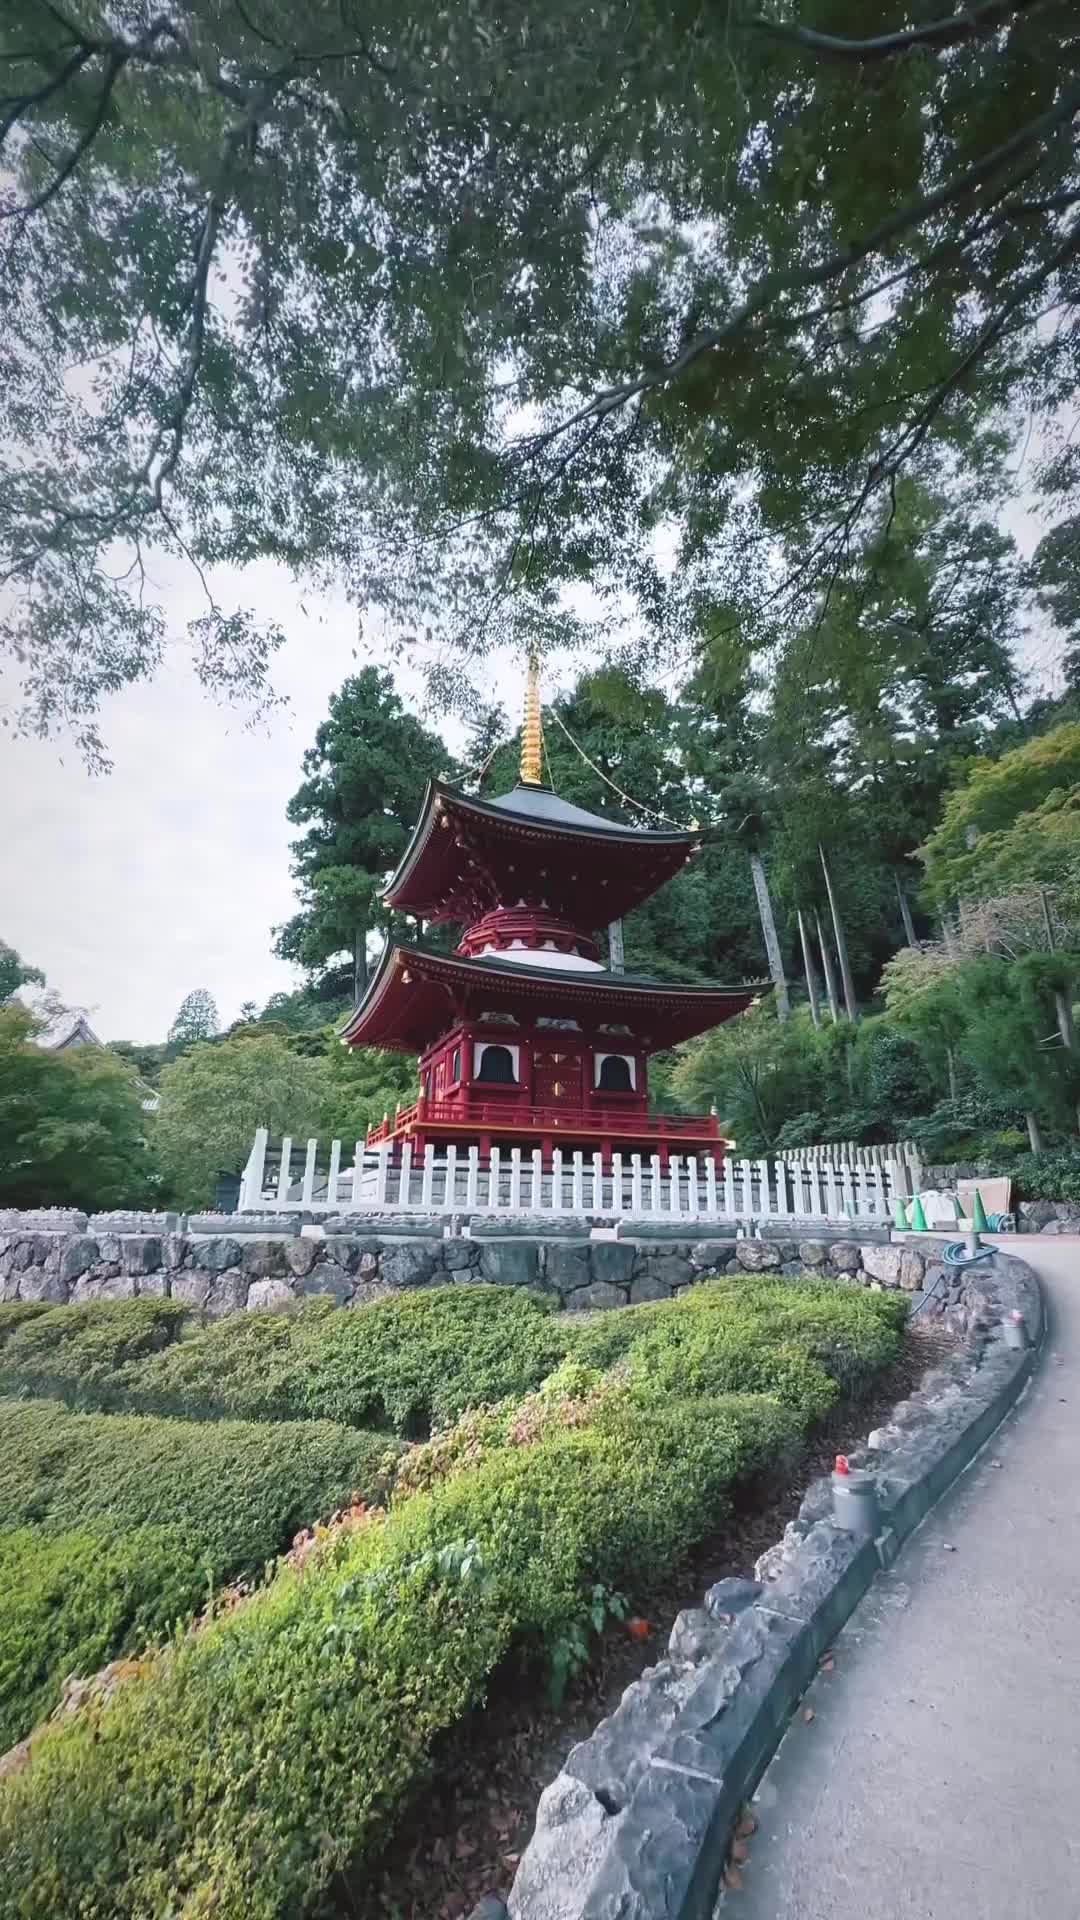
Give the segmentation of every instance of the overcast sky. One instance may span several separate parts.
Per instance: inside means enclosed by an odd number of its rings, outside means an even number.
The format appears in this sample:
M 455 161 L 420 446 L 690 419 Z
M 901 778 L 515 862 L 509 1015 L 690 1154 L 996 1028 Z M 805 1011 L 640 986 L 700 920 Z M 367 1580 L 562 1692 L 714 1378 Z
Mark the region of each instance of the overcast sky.
M 300 983 L 298 975 L 271 954 L 271 929 L 295 910 L 285 810 L 331 693 L 360 665 L 382 657 L 377 646 L 359 640 L 356 613 L 346 602 L 297 591 L 282 571 L 267 565 L 219 583 L 224 604 L 245 604 L 279 619 L 291 638 L 275 661 L 274 682 L 289 704 L 251 729 L 242 714 L 202 696 L 178 648 L 162 674 L 115 697 L 104 710 L 102 731 L 114 762 L 112 774 L 91 779 L 70 742 L 0 739 L 0 793 L 5 827 L 0 840 L 0 936 L 47 974 L 48 983 L 68 1005 L 84 1007 L 101 1039 L 162 1040 L 186 992 L 208 987 L 227 1025 L 247 998 L 262 1005 L 271 993 Z M 514 715 L 521 700 L 521 663 L 488 661 L 483 666 L 483 699 L 501 698 Z M 201 605 L 191 576 L 159 575 L 160 598 L 178 631 Z M 1043 626 L 1026 649 L 1038 683 L 1053 686 L 1058 645 Z M 1030 550 L 1039 529 L 1019 506 L 1005 520 L 1024 550 Z M 397 666 L 399 690 L 417 706 L 422 692 L 419 675 Z M 461 730 L 428 715 L 457 749 Z

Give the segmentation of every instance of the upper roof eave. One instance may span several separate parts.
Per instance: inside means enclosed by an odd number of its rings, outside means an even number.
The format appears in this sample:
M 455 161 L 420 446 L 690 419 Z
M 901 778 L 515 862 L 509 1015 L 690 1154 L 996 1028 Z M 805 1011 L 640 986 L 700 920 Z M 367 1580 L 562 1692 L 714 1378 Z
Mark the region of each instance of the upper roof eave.
M 562 802 L 562 818 L 557 797 L 547 789 L 535 789 L 535 793 L 557 803 L 555 809 L 531 809 L 524 803 L 533 790 L 521 787 L 494 801 L 464 794 L 446 782 L 431 779 L 426 787 L 421 811 L 400 863 L 385 887 L 382 898 L 391 907 L 396 905 L 395 895 L 406 885 L 427 843 L 440 806 L 465 812 L 500 825 L 561 839 L 602 845 L 606 841 L 629 846 L 684 850 L 698 845 L 702 836 L 699 829 L 644 829 L 606 821 Z M 524 802 L 512 806 L 504 804 L 520 792 Z

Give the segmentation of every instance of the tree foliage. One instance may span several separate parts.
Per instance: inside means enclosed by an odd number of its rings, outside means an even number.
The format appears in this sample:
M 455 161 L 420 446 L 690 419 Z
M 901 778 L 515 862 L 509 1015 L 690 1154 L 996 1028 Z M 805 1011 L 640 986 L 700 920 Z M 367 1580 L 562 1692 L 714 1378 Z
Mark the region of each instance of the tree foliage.
M 40 970 L 24 962 L 14 948 L 0 940 L 0 1006 L 8 1002 L 22 985 L 44 985 L 45 977 Z
M 992 486 L 1004 442 L 988 425 L 1018 402 L 1043 419 L 1070 401 L 1076 381 L 1078 41 L 1070 0 L 986 0 L 944 15 L 935 0 L 767 6 L 718 19 L 703 0 L 676 9 L 614 0 L 593 8 L 368 0 L 261 0 L 260 9 L 10 0 L 5 48 L 4 364 L 0 434 L 8 462 L 0 550 L 31 711 L 41 725 L 72 719 L 90 753 L 101 751 L 92 716 L 103 692 L 154 668 L 166 636 L 145 569 L 163 553 L 195 561 L 208 589 L 191 629 L 198 675 L 231 694 L 259 689 L 281 631 L 217 600 L 212 569 L 266 555 L 383 609 L 408 636 L 460 639 L 474 658 L 510 631 L 547 641 L 573 627 L 558 590 L 584 580 L 596 590 L 596 630 L 614 633 L 631 620 L 668 647 L 716 626 L 796 624 L 909 474 L 967 471 Z
M 948 796 L 942 821 L 919 851 L 925 866 L 927 897 L 940 907 L 965 897 L 1001 893 L 1033 881 L 1056 882 L 1080 865 L 1080 724 L 1066 723 L 993 760 L 982 758 L 972 763 L 964 783 Z
M 154 1148 L 173 1198 L 185 1208 L 209 1204 L 219 1174 L 243 1169 L 257 1128 L 264 1126 L 277 1135 L 288 1132 L 299 1138 L 318 1134 L 321 1116 L 321 1082 L 318 1064 L 293 1051 L 282 1037 L 255 1029 L 213 1044 L 197 1044 L 161 1071 L 160 1106 L 154 1125 Z
M 17 1004 L 0 1009 L 0 1200 L 9 1207 L 80 1206 L 92 1209 L 144 1202 L 153 1192 L 153 1166 L 147 1152 L 140 1091 L 133 1072 L 105 1048 L 83 1047 L 57 1052 L 34 1045 L 34 1018 Z
M 220 1022 L 216 1002 L 207 988 L 196 988 L 186 995 L 169 1030 L 167 1043 L 174 1048 L 185 1048 L 199 1041 L 213 1038 L 219 1032 Z
M 366 984 L 368 932 L 389 922 L 380 897 L 387 878 L 405 849 L 428 779 L 453 766 L 444 744 L 404 708 L 388 672 L 366 667 L 331 698 L 328 718 L 319 727 L 314 745 L 304 756 L 304 781 L 287 807 L 290 823 L 308 829 L 293 845 L 294 869 L 303 900 L 301 911 L 276 933 L 278 955 L 322 976 L 325 990 L 358 995 Z

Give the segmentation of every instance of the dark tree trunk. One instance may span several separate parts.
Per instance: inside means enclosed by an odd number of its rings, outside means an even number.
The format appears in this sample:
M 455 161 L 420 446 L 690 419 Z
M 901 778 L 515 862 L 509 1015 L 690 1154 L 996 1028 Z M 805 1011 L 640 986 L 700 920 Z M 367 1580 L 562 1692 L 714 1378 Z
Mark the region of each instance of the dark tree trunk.
M 831 953 L 826 940 L 818 911 L 815 908 L 815 921 L 819 950 L 821 954 L 824 977 L 831 1018 L 834 1024 L 839 1022 L 839 1009 L 836 983 Z
M 797 921 L 803 959 L 804 971 L 812 1021 L 815 1029 L 820 1028 L 821 1023 L 818 985 L 809 938 L 802 911 L 800 907 L 797 911 Z
M 1040 1127 L 1035 1112 L 1028 1110 L 1025 1115 L 1030 1147 L 1033 1154 L 1042 1153 L 1043 1145 Z
M 819 844 L 819 850 L 828 896 L 847 1015 L 853 1023 L 859 1019 L 845 936 L 836 901 L 829 864 L 823 846 Z
M 353 954 L 353 975 L 355 1000 L 359 1001 L 366 991 L 368 982 L 368 969 L 366 949 L 367 929 L 366 924 L 360 924 L 354 931 Z
M 778 1019 L 783 1022 L 789 1017 L 790 1005 L 788 990 L 764 864 L 759 854 L 751 852 L 750 859 L 770 973 L 775 988 Z

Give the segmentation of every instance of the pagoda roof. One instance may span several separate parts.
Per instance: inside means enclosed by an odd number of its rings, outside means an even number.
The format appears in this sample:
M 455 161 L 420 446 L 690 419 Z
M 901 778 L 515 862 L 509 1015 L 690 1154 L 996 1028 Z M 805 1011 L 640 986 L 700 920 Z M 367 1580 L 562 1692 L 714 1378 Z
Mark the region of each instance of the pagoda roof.
M 677 985 L 644 976 L 598 969 L 555 969 L 486 957 L 472 958 L 441 953 L 421 945 L 388 945 L 361 1001 L 342 1029 L 341 1038 L 350 1045 L 382 1048 L 420 1054 L 458 1021 L 515 1015 L 528 1027 L 539 1018 L 576 1019 L 586 1032 L 605 1024 L 621 1024 L 650 1051 L 666 1048 L 710 1029 L 745 1009 L 764 987 L 754 983 L 732 986 Z
M 647 830 L 615 822 L 565 801 L 546 787 L 521 784 L 493 800 L 465 794 L 445 783 L 433 780 L 427 787 L 420 816 L 398 868 L 385 889 L 386 904 L 432 922 L 475 920 L 483 911 L 538 892 L 552 908 L 583 928 L 606 926 L 643 902 L 680 869 L 700 843 L 700 832 L 679 829 Z

